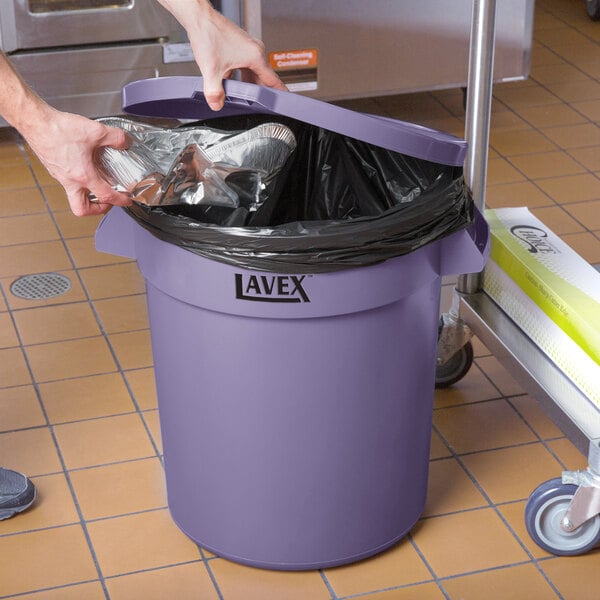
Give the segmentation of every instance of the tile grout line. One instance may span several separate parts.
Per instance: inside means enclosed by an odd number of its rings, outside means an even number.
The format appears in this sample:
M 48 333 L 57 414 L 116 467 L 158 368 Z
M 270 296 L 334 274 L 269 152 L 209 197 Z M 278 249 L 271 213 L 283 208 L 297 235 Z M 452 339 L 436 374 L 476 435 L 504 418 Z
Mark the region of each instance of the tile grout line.
M 598 41 L 593 38 L 580 29 L 571 24 L 571 23 L 560 16 L 564 11 L 555 11 L 550 8 L 546 8 L 543 10 L 554 18 L 564 24 L 566 27 L 571 29 L 589 39 L 592 43 L 598 44 Z
M 475 406 L 502 400 L 506 402 L 537 439 L 532 441 L 485 449 L 456 453 L 456 456 L 469 456 L 475 454 L 480 454 L 499 450 L 536 444 L 542 444 L 546 449 L 557 461 L 564 470 L 568 470 L 565 464 L 552 449 L 547 443 L 550 442 L 569 438 L 561 431 L 559 426 L 555 424 L 561 433 L 561 435 L 550 437 L 542 437 L 521 413 L 511 400 L 515 398 L 530 398 L 535 401 L 535 398 L 525 392 L 524 393 L 507 395 L 496 398 L 492 398 L 444 407 L 438 407 L 434 408 L 434 416 L 436 411 Z M 441 457 L 431 460 L 435 461 L 444 459 L 450 457 Z
M 64 307 L 79 304 L 85 304 L 89 302 L 84 299 L 75 299 L 49 303 L 43 303 L 36 306 L 20 306 L 11 308 L 12 311 L 20 313 L 25 313 L 29 311 L 44 309 L 50 309 L 58 307 Z M 125 294 L 99 298 L 90 298 L 90 302 L 101 302 L 116 299 L 126 299 L 145 295 L 145 293 L 133 293 L 129 294 Z M 149 328 L 143 328 L 136 330 L 126 330 L 129 331 L 139 331 Z M 66 271 L 54 271 L 59 273 L 63 273 Z M 54 298 L 60 298 L 59 294 L 58 296 L 54 296 Z M 43 343 L 53 343 L 51 342 L 40 342 Z M 31 245 L 29 244 L 19 244 L 22 245 Z M 82 338 L 72 338 L 75 339 L 84 339 Z M 86 336 L 90 338 L 94 336 Z M 60 342 L 64 340 L 56 340 Z
M 548 87 L 547 83 L 540 81 L 536 78 L 532 68 L 532 73 L 527 77 L 538 86 L 553 96 L 558 100 L 557 104 L 563 105 L 568 107 L 582 117 L 587 124 L 597 125 L 593 120 L 574 106 L 572 101 L 561 98 L 558 94 Z M 578 65 L 557 53 L 554 49 L 543 42 L 536 40 L 539 45 L 561 60 L 562 63 L 578 71 L 593 82 L 600 83 L 599 79 L 591 76 L 580 69 Z M 542 129 L 535 125 L 520 115 L 505 101 L 499 98 L 495 98 L 500 102 L 509 110 L 529 124 L 535 131 L 554 144 L 558 145 L 545 135 Z M 594 172 L 582 165 L 588 172 Z M 577 100 L 574 102 L 583 102 L 587 100 Z M 594 43 L 600 47 L 600 43 L 594 41 Z M 568 149 L 564 149 L 559 147 L 560 149 L 568 152 Z M 589 146 L 592 148 L 595 144 Z M 600 100 L 600 96 L 596 100 Z M 568 125 L 561 125 L 564 127 Z
M 419 586 L 434 583 L 436 582 L 432 579 L 406 584 L 382 588 L 365 592 L 361 592 L 340 597 L 336 600 L 359 600 L 362 598 L 368 600 L 372 594 L 377 594 L 386 593 L 391 591 L 406 590 Z M 446 600 L 450 600 L 449 596 L 443 591 Z
M 518 562 L 482 569 L 442 577 L 440 581 L 449 581 L 479 574 L 491 573 L 497 571 L 501 571 L 515 567 L 531 565 L 533 561 L 520 561 Z M 553 559 L 555 557 L 545 557 L 537 560 L 545 562 Z M 559 598 L 564 598 L 559 593 Z
M 88 377 L 102 377 L 102 376 L 118 374 L 119 370 L 113 370 L 111 371 L 105 371 L 88 375 L 78 375 L 70 377 L 64 377 L 57 379 L 40 381 L 39 384 L 51 384 L 69 381 L 75 381 L 79 379 L 84 379 Z M 140 371 L 151 368 L 143 366 L 124 370 L 123 373 L 127 373 Z M 26 386 L 30 384 L 15 384 L 17 385 L 0 386 L 0 389 L 13 389 Z M 75 338 L 78 339 L 90 339 L 89 337 L 87 338 Z M 98 336 L 91 336 L 94 337 L 104 337 L 100 335 Z M 11 348 L 17 348 L 20 346 L 15 346 Z M 61 343 L 59 342 L 49 342 L 52 343 Z M 66 340 L 70 342 L 74 340 Z M 153 409 L 145 409 L 148 410 L 155 410 Z
M 527 420 L 521 413 L 515 405 L 511 402 L 511 398 L 507 397 L 506 400 L 519 417 L 527 426 L 538 439 L 539 441 L 544 447 L 557 461 L 563 470 L 567 470 L 567 466 L 551 447 L 547 442 L 562 439 L 569 439 L 566 435 L 556 438 L 544 438 L 531 426 Z M 562 432 L 559 426 L 555 424 L 550 417 L 548 417 L 557 428 Z M 536 399 L 530 396 L 534 400 Z
M 513 528 L 498 508 L 498 506 L 490 497 L 474 475 L 470 471 L 460 456 L 455 453 L 451 445 L 445 437 L 437 427 L 433 425 L 434 429 L 453 456 L 457 461 L 467 476 L 482 495 L 492 510 L 512 535 L 514 539 L 529 558 L 531 563 L 534 564 L 538 571 L 550 586 L 560 600 L 565 600 L 554 583 L 538 564 L 539 560 L 531 552 L 517 534 Z
M 340 600 L 335 591 L 333 586 L 329 580 L 326 574 L 324 569 L 319 569 L 318 571 L 323 582 L 330 594 L 330 600 Z
M 527 442 L 521 442 L 514 444 L 490 448 L 486 448 L 478 450 L 473 450 L 465 452 L 457 452 L 452 456 L 461 457 L 467 457 L 477 455 L 490 454 L 490 453 L 513 448 L 524 448 L 528 446 L 543 445 L 543 440 L 538 440 L 540 439 Z M 453 458 L 451 457 L 442 457 L 434 460 L 443 460 L 447 458 Z M 564 437 L 552 438 L 553 440 L 562 439 L 568 439 Z
M 76 337 L 71 337 L 57 340 L 29 343 L 23 343 L 23 347 L 37 347 L 47 345 L 58 344 L 66 342 L 74 342 L 82 340 L 88 340 L 100 338 L 106 339 L 112 335 L 132 333 L 149 332 L 150 328 L 133 329 L 111 333 L 107 333 L 102 326 L 99 334 Z M 113 371 L 108 371 L 101 373 L 94 373 L 89 375 L 90 376 L 106 374 L 118 372 L 123 373 L 126 371 L 117 362 L 117 369 Z M 63 378 L 56 380 L 45 380 L 39 383 L 47 383 L 53 381 L 62 381 L 68 379 L 76 379 L 88 376 L 88 375 L 78 376 Z M 74 304 L 85 304 L 90 305 L 92 301 L 82 301 Z M 29 309 L 20 309 L 15 312 L 22 312 Z M 95 311 L 93 311 L 95 319 L 99 319 Z M 147 366 L 138 368 L 150 368 L 151 364 Z M 62 306 L 69 306 L 67 304 Z
M 165 506 L 163 506 L 140 510 L 121 514 L 92 518 L 86 520 L 86 523 L 94 523 L 112 520 L 122 518 L 163 511 L 169 507 Z M 80 524 L 77 520 L 72 522 L 53 525 L 12 532 L 13 533 L 0 534 L 0 538 L 6 538 L 15 537 L 19 535 L 31 533 L 35 532 L 48 531 L 59 529 L 63 527 Z M 35 476 L 37 478 L 45 477 L 54 475 L 63 474 L 62 472 L 53 473 Z
M 528 124 L 530 128 L 552 144 L 557 146 L 560 153 L 567 156 L 581 167 L 586 173 L 596 177 L 595 172 L 587 167 L 572 155 L 568 148 L 563 148 L 548 137 L 544 131 L 525 117 L 516 112 L 515 108 L 505 101 L 497 97 L 493 98 L 504 106 L 513 114 Z M 531 178 L 526 174 L 510 160 L 511 157 L 505 155 L 494 148 L 494 150 L 525 178 L 525 180 L 531 183 L 543 194 L 550 199 L 553 203 L 570 216 L 581 226 L 587 231 L 590 232 L 589 228 L 577 219 L 560 203 L 546 193 L 538 184 L 535 178 Z M 557 104 L 568 107 L 579 115 L 588 124 L 596 124 L 590 118 L 579 110 L 569 101 L 564 100 L 543 83 L 536 79 L 534 74 L 528 76 L 540 87 L 558 99 Z M 559 55 L 551 48 L 544 43 L 537 41 L 540 45 L 561 60 L 561 62 L 579 71 L 587 77 L 590 76 L 579 69 L 577 65 Z M 594 77 L 589 77 L 593 81 L 597 81 Z M 540 153 L 532 153 L 529 155 L 542 154 Z M 490 142 L 490 148 L 494 147 Z
M 502 391 L 478 362 L 476 358 L 473 363 L 476 368 L 480 371 L 483 376 L 498 393 L 498 397 L 495 399 L 504 399 L 505 395 Z M 492 358 L 495 358 L 492 354 Z
M 85 580 L 78 582 L 38 589 L 38 590 L 22 592 L 18 592 L 14 594 L 4 595 L 0 596 L 0 600 L 8 600 L 21 598 L 24 596 L 28 596 L 32 594 L 39 595 L 40 600 L 42 600 L 41 595 L 44 592 L 53 591 L 77 587 L 77 586 L 89 584 L 98 582 L 98 580 L 92 579 L 90 580 Z
M 54 427 L 51 423 L 36 380 L 19 331 L 13 314 L 10 310 L 9 313 L 20 345 L 20 349 L 26 364 L 38 402 L 40 406 L 50 434 L 71 495 L 79 518 L 79 524 L 82 528 L 90 552 L 104 592 L 106 599 L 111 600 L 104 582 L 103 573 L 93 546 L 90 534 L 73 485 L 55 432 Z
M 19 342 L 22 355 L 25 361 L 36 397 L 41 409 L 59 459 L 66 482 L 79 518 L 79 522 L 85 537 L 105 597 L 109 600 L 110 596 L 106 587 L 102 571 L 80 505 L 60 448 L 53 425 L 50 420 L 42 398 L 38 383 L 35 377 L 12 310 L 5 291 L 1 285 L 3 297 Z M 67 249 L 52 211 L 27 154 L 24 149 L 22 142 L 17 142 L 21 152 L 25 157 L 26 163 L 42 196 L 47 211 L 60 235 L 63 246 Z M 70 253 L 68 253 L 69 258 L 74 267 Z
M 152 407 L 141 412 L 135 409 L 124 412 L 101 415 L 66 421 L 51 422 L 53 426 L 74 425 L 80 423 L 84 423 L 104 420 L 127 416 L 147 413 L 158 410 Z M 142 456 L 138 458 L 133 458 L 121 460 L 117 460 L 97 465 L 89 465 L 82 467 L 71 468 L 70 471 L 75 471 L 90 468 L 94 468 L 98 466 L 104 466 L 112 464 L 117 464 L 129 462 L 141 459 L 156 458 L 154 454 L 152 455 Z M 5 430 L 1 433 L 14 433 L 22 431 L 29 431 L 43 429 L 48 425 L 35 425 L 9 430 Z M 118 372 L 112 372 L 107 375 L 114 375 Z M 29 387 L 27 386 L 17 386 L 20 387 Z M 5 389 L 12 389 L 10 388 L 2 388 Z M 48 383 L 55 383 L 53 381 Z
M 79 504 L 77 496 L 62 454 L 54 428 L 51 423 L 36 380 L 20 334 L 16 326 L 14 315 L 10 312 L 12 319 L 35 391 L 50 432 L 79 517 L 81 525 L 101 583 L 105 598 L 111 600 L 104 578 L 83 513 Z M 27 155 L 26 159 L 31 172 L 50 214 L 52 220 L 60 234 L 60 240 L 65 250 L 84 293 L 110 351 L 119 372 L 124 381 L 135 407 L 157 456 L 161 460 L 158 449 L 145 420 L 141 415 L 140 408 L 125 377 L 116 353 L 109 338 L 104 329 L 97 312 L 90 299 L 87 289 L 82 280 L 77 266 L 57 223 L 54 213 L 49 204 L 42 186 Z M 21 142 L 21 152 L 26 153 Z
M 442 577 L 435 580 L 426 580 L 413 583 L 390 587 L 382 588 L 341 597 L 338 600 L 351 600 L 363 598 L 367 599 L 373 594 L 378 594 L 390 591 L 403 590 L 426 584 L 450 581 L 479 574 L 491 573 L 497 571 L 501 571 L 520 566 L 530 565 L 532 561 L 521 561 L 504 565 L 488 568 L 475 570 Z M 440 590 L 444 595 L 447 600 L 451 600 L 452 597 L 439 585 Z M 551 558 L 539 559 L 545 561 L 551 560 Z
M 58 225 L 53 211 L 48 202 L 42 186 L 39 182 L 35 173 L 32 168 L 34 177 L 50 213 L 53 222 L 59 231 L 60 239 L 72 265 L 76 276 L 82 289 L 87 302 L 93 314 L 102 336 L 108 345 L 111 355 L 117 367 L 117 371 L 120 375 L 135 409 L 135 413 L 128 414 L 137 414 L 140 418 L 149 440 L 162 467 L 164 477 L 164 459 L 153 436 L 135 395 L 111 341 L 109 335 L 106 331 L 95 305 L 90 296 L 86 285 L 81 276 L 80 269 L 77 265 L 74 258 Z M 201 546 L 198 547 L 201 559 L 207 570 L 220 600 L 224 599 L 210 567 L 206 561 Z M 102 578 L 102 586 L 106 596 L 107 600 L 109 600 L 110 596 L 103 577 Z M 149 331 L 146 327 L 144 329 L 135 331 Z M 89 544 L 92 546 L 90 537 Z M 112 296 L 107 299 L 112 299 Z
M 113 575 L 106 576 L 107 580 L 113 579 L 117 579 L 137 574 L 158 571 L 162 571 L 166 569 L 175 567 L 188 565 L 193 564 L 199 564 L 203 560 L 199 557 L 198 559 L 179 562 L 163 565 L 155 566 L 147 568 L 138 569 L 122 573 L 118 573 Z
M 206 570 L 218 596 L 219 600 L 224 600 L 224 596 L 220 589 L 215 575 L 210 564 L 210 561 L 213 560 L 206 557 L 204 550 L 201 546 L 197 545 L 199 551 Z
M 51 218 L 60 233 L 60 240 L 72 265 L 75 274 L 82 289 L 87 302 L 91 309 L 102 336 L 107 344 L 111 355 L 133 403 L 145 429 L 151 444 L 155 451 L 156 455 L 163 465 L 162 455 L 153 437 L 146 421 L 142 416 L 142 412 L 129 383 L 125 375 L 125 371 L 122 366 L 112 343 L 109 335 L 105 330 L 102 322 L 80 273 L 80 269 L 75 260 L 57 223 L 54 212 L 50 206 L 43 188 L 30 162 L 29 166 L 37 185 L 50 213 Z M 139 331 L 146 331 L 146 329 Z
M 450 596 L 444 587 L 439 577 L 435 571 L 433 567 L 427 559 L 424 553 L 418 545 L 411 532 L 408 533 L 408 538 L 412 546 L 432 576 L 436 584 L 446 600 L 451 600 Z
M 131 399 L 136 409 L 136 412 L 140 417 L 145 428 L 146 432 L 155 451 L 156 456 L 160 461 L 164 471 L 164 463 L 163 458 L 150 431 L 147 423 L 143 416 L 139 405 L 116 353 L 111 342 L 108 334 L 105 330 L 99 315 L 79 272 L 79 268 L 76 264 L 57 223 L 54 214 L 47 201 L 47 199 L 34 171 L 31 168 L 34 177 L 40 189 L 41 194 L 49 209 L 51 217 L 61 236 L 60 240 L 64 247 L 88 302 L 102 334 L 108 345 L 118 370 L 125 384 Z M 220 600 L 224 600 L 216 578 L 205 556 L 203 549 L 198 545 L 199 552 Z M 107 599 L 110 599 L 109 593 L 102 578 L 102 583 Z M 91 545 L 91 538 L 88 543 Z

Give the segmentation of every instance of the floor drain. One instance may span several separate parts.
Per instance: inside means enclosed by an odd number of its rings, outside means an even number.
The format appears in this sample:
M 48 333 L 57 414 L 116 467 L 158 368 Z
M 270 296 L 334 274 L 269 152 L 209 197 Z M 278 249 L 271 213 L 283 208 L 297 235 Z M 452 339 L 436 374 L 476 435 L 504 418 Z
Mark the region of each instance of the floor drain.
M 10 286 L 10 290 L 13 295 L 25 299 L 34 300 L 47 299 L 55 297 L 65 293 L 71 289 L 72 285 L 69 278 L 59 273 L 42 273 L 22 276 L 15 280 Z

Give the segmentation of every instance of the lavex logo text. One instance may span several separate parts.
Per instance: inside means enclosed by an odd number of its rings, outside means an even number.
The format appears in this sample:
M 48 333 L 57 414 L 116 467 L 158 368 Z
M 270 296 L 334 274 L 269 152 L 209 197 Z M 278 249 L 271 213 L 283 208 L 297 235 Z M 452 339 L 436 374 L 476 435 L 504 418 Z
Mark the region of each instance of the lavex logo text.
M 558 254 L 561 252 L 556 248 L 547 240 L 548 236 L 548 233 L 542 229 L 534 226 L 524 225 L 515 225 L 510 230 L 512 234 L 527 245 L 527 248 L 530 253 L 551 254 Z
M 242 300 L 269 302 L 290 303 L 311 302 L 303 286 L 306 275 L 299 276 L 295 275 L 248 275 L 236 273 L 235 276 L 236 298 Z

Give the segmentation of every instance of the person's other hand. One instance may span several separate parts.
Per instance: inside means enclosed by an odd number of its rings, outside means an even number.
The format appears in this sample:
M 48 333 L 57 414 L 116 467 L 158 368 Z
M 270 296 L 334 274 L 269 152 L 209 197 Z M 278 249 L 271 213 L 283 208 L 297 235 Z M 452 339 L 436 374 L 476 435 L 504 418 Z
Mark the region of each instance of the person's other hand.
M 112 205 L 123 206 L 131 205 L 132 201 L 128 194 L 116 191 L 103 179 L 94 161 L 94 154 L 103 147 L 109 146 L 119 149 L 125 149 L 129 143 L 126 133 L 122 129 L 108 127 L 100 123 L 78 115 L 58 111 L 48 107 L 49 112 L 44 127 L 36 127 L 23 133 L 29 145 L 49 172 L 65 189 L 72 212 L 77 216 L 96 215 L 106 213 Z M 90 199 L 90 193 L 94 196 L 94 200 Z

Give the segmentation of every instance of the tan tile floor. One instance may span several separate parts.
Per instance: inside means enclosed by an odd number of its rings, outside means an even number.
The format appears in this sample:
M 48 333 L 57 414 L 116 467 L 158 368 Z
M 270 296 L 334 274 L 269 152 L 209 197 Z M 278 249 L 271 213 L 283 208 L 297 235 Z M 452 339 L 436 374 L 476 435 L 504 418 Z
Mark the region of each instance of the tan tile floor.
M 39 499 L 32 510 L 0 524 L 0 597 L 27 600 L 162 600 L 169 598 L 212 600 L 333 600 L 358 597 L 368 600 L 491 600 L 508 598 L 590 600 L 600 597 L 600 553 L 573 558 L 556 558 L 537 547 L 527 535 L 523 521 L 524 504 L 532 488 L 566 468 L 583 468 L 586 460 L 480 343 L 475 340 L 476 362 L 467 376 L 454 388 L 436 393 L 428 497 L 423 516 L 407 538 L 385 553 L 355 565 L 302 573 L 281 573 L 240 566 L 201 550 L 175 527 L 166 508 L 159 429 L 143 282 L 133 262 L 95 252 L 92 237 L 98 220 L 72 217 L 61 189 L 26 152 L 13 131 L 2 130 L 0 142 L 0 463 L 29 473 L 39 489 Z M 526 205 L 591 263 L 600 263 L 600 26 L 587 18 L 582 0 L 539 0 L 536 5 L 533 71 L 529 80 L 496 86 L 494 97 L 487 202 L 492 207 Z M 461 90 L 362 100 L 349 104 L 358 108 L 444 129 L 461 135 L 464 117 Z M 10 292 L 11 283 L 22 274 L 60 272 L 72 281 L 72 290 L 49 300 L 22 300 Z

